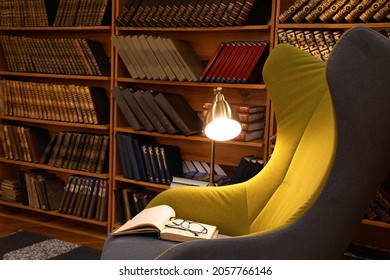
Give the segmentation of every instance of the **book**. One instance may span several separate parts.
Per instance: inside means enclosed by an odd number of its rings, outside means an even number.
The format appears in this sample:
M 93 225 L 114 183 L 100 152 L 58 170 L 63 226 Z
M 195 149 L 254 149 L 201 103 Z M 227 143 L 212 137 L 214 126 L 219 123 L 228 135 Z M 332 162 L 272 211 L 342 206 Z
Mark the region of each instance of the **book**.
M 390 2 L 389 2 L 384 5 L 373 15 L 373 19 L 374 19 L 378 22 L 382 22 L 386 17 L 389 21 L 390 6 Z
M 166 133 L 166 131 L 153 109 L 151 104 L 147 103 L 145 98 L 143 98 L 143 97 L 145 93 L 144 91 L 139 90 L 135 92 L 134 91 L 133 95 L 139 106 L 149 120 L 150 122 L 159 133 Z
M 359 17 L 363 12 L 374 0 L 362 0 L 361 3 L 360 3 L 356 6 L 346 15 L 344 19 L 350 23 L 356 22 L 354 21 L 359 18 Z
M 156 116 L 160 122 L 161 124 L 168 134 L 175 134 L 179 132 L 178 128 L 173 124 L 167 116 L 162 110 L 159 106 L 154 97 L 157 94 L 149 90 L 146 90 L 142 95 L 142 97 Z
M 319 15 L 319 19 L 323 22 L 328 22 L 337 12 L 348 0 L 336 0 L 333 4 L 324 11 L 323 12 L 323 13 Z
M 305 18 L 308 22 L 313 23 L 324 11 L 326 9 L 336 0 L 324 0 L 318 4 Z
M 128 123 L 131 127 L 132 129 L 136 130 L 140 130 L 144 129 L 144 128 L 140 121 L 138 120 L 128 104 L 127 103 L 124 97 L 123 93 L 125 90 L 125 88 L 119 87 L 114 87 L 111 91 L 112 94 L 120 110 Z
M 185 75 L 187 81 L 195 81 L 199 80 L 199 77 L 204 67 L 201 60 L 191 45 L 188 41 L 170 38 L 163 38 L 167 46 L 171 48 L 173 55 L 178 58 L 178 64 L 181 65 L 181 70 Z
M 186 135 L 190 135 L 200 133 L 202 130 L 202 122 L 195 111 L 190 106 L 182 95 L 178 94 L 162 93 L 158 93 L 154 98 L 161 108 L 170 119 L 180 130 L 182 134 Z
M 252 160 L 256 157 L 253 155 L 249 155 L 247 156 L 243 156 L 240 160 L 239 164 L 237 166 L 236 170 L 233 174 L 230 180 L 229 184 L 233 184 L 238 183 L 245 181 L 250 171 L 253 167 L 254 166 L 254 162 Z
M 244 142 L 252 141 L 258 139 L 262 139 L 264 135 L 264 129 L 258 129 L 260 130 L 246 131 L 241 131 L 239 135 L 232 140 L 241 141 L 246 141 Z
M 292 17 L 292 19 L 295 21 L 293 22 L 299 23 L 307 16 L 316 5 L 322 1 L 323 0 L 309 0 L 309 2 L 295 13 Z
M 244 25 L 265 24 L 265 25 L 269 24 L 271 12 L 272 1 L 250 0 L 246 0 L 243 5 L 237 18 L 235 24 L 240 26 Z
M 216 238 L 218 234 L 218 230 L 216 226 L 206 224 L 198 222 L 185 220 L 177 217 L 173 208 L 167 205 L 161 205 L 145 209 L 123 225 L 118 228 L 111 233 L 113 235 L 117 235 L 141 233 L 149 233 L 153 232 L 157 233 L 160 239 L 182 242 L 194 240 L 211 239 Z
M 136 93 L 131 90 L 132 89 L 126 88 L 121 91 L 122 95 L 127 104 L 131 109 L 135 116 L 140 122 L 147 131 L 154 131 L 155 129 L 154 125 L 151 122 L 148 118 L 143 109 L 141 108 L 134 95 Z
M 379 9 L 387 2 L 389 1 L 385 0 L 376 0 L 361 14 L 360 13 L 359 19 L 360 19 L 364 22 L 369 22 L 370 20 Z
M 286 22 L 287 20 L 291 18 L 291 16 L 297 12 L 305 3 L 309 1 L 310 0 L 296 0 L 284 11 L 278 16 L 278 20 L 282 23 Z
M 338 23 L 342 22 L 345 18 L 346 15 L 357 5 L 362 1 L 360 0 L 350 0 L 336 12 L 337 13 L 333 15 L 332 20 Z

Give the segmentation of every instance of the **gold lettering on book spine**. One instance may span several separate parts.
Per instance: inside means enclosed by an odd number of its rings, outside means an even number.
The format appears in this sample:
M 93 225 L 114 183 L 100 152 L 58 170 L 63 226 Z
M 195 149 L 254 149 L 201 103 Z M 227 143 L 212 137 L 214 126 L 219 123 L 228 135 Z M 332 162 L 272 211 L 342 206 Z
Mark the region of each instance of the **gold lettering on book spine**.
M 387 2 L 389 1 L 387 0 L 376 0 L 373 4 L 364 11 L 359 17 L 362 21 L 367 22 L 371 19 L 376 12 Z
M 376 13 L 375 13 L 373 17 L 376 21 L 380 22 L 384 20 L 386 18 L 386 14 L 388 19 L 389 19 L 390 7 L 390 2 L 384 6 Z
M 281 23 L 283 23 L 287 21 L 300 7 L 308 1 L 309 0 L 296 0 L 289 8 L 280 14 L 278 18 Z
M 351 12 L 350 13 L 346 15 L 345 20 L 346 20 L 351 23 L 353 23 L 359 16 L 373 1 L 374 0 L 362 0 L 362 2 L 353 8 Z
M 342 7 L 332 18 L 335 22 L 340 23 L 351 10 L 357 5 L 358 5 L 361 0 L 350 0 L 347 4 Z
M 331 19 L 332 16 L 349 0 L 335 0 L 337 1 L 328 8 L 320 15 L 319 14 L 319 18 L 322 22 L 326 22 Z
M 300 23 L 305 17 L 316 5 L 322 1 L 323 0 L 312 0 L 308 3 L 295 14 L 292 18 L 296 23 Z
M 324 0 L 316 6 L 305 18 L 307 21 L 311 23 L 315 21 L 319 16 L 321 14 L 336 0 Z

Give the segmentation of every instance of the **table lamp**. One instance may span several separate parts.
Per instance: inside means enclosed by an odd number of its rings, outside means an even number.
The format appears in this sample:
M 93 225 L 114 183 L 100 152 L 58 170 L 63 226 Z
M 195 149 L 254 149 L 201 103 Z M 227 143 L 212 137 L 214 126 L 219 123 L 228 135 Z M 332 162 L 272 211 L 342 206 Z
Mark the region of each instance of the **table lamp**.
M 205 126 L 205 135 L 211 140 L 210 171 L 209 182 L 208 186 L 215 186 L 214 179 L 214 172 L 215 150 L 215 141 L 225 141 L 230 140 L 238 136 L 242 129 L 239 119 L 239 117 L 235 109 L 231 107 L 227 101 L 222 93 L 222 87 L 216 87 L 214 90 L 215 98 L 213 103 L 210 108 L 206 117 Z

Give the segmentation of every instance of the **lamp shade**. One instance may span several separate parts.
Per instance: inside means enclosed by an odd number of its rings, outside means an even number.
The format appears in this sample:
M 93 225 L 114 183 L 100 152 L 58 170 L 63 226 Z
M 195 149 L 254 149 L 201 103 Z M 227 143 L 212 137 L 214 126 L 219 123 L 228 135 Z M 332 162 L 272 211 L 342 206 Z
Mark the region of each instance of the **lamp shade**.
M 213 140 L 220 141 L 226 141 L 234 138 L 238 136 L 242 129 L 237 112 L 233 109 L 225 99 L 219 88 L 216 91 L 215 99 L 211 107 L 208 112 L 206 119 L 205 133 L 207 137 Z

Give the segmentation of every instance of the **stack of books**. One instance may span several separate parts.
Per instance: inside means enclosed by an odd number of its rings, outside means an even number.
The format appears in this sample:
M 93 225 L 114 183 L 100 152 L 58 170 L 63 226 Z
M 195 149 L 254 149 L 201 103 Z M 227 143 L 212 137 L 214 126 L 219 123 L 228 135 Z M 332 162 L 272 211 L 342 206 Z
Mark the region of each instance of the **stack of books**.
M 162 145 L 155 143 L 154 138 L 140 135 L 118 133 L 116 136 L 117 150 L 123 177 L 125 178 L 160 184 L 169 185 L 172 179 L 172 177 L 178 174 L 182 174 L 180 149 L 176 146 Z
M 252 104 L 243 104 L 233 103 L 229 104 L 237 111 L 238 115 L 242 129 L 241 133 L 236 137 L 232 140 L 241 141 L 250 141 L 258 139 L 262 139 L 264 135 L 265 121 L 265 111 L 266 107 L 264 106 Z M 204 121 L 212 104 L 213 103 L 204 103 L 203 108 L 202 114 Z
M 337 42 L 340 38 L 344 32 L 343 30 L 318 30 L 286 29 L 279 29 L 277 33 L 278 39 L 279 44 L 289 44 L 302 50 L 307 52 L 323 61 L 327 61 L 330 53 Z
M 179 133 L 187 136 L 201 133 L 202 127 L 202 121 L 197 112 L 193 110 L 182 95 L 162 92 L 156 93 L 149 90 L 133 90 L 128 88 L 114 87 L 111 92 L 121 112 L 128 123 L 133 130 L 140 130 L 155 131 L 162 133 L 174 134 Z
M 204 67 L 201 60 L 188 41 L 158 36 L 136 35 L 119 36 L 113 35 L 111 39 L 120 56 L 132 78 L 137 79 L 162 80 L 179 81 L 197 81 L 201 72 Z
M 3 200 L 11 202 L 20 202 L 21 200 L 21 192 L 19 183 L 18 179 L 3 179 L 0 186 L 0 199 Z
M 110 75 L 111 66 L 108 58 L 101 43 L 100 42 L 84 38 L 42 38 L 18 36 L 0 35 L 0 41 L 7 65 L 9 71 L 52 74 L 77 75 L 83 75 L 106 76 Z
M 269 21 L 270 15 L 271 1 L 249 0 L 202 0 L 198 1 L 186 0 L 177 0 L 149 1 L 133 0 L 127 0 L 115 22 L 119 26 L 159 27 L 190 27 L 227 26 L 255 24 L 265 24 Z
M 58 208 L 58 212 L 88 219 L 94 219 L 98 221 L 107 221 L 108 192 L 108 180 L 102 179 L 97 179 L 80 176 L 70 176 L 64 188 Z
M 1 80 L 0 85 L 3 98 L 3 106 L 2 115 L 44 120 L 55 121 L 90 124 L 108 124 L 110 119 L 110 112 L 108 96 L 104 88 L 84 86 L 59 84 L 52 84 L 10 80 Z
M 200 75 L 200 81 L 207 82 L 234 83 L 258 83 L 262 82 L 262 69 L 269 52 L 269 41 L 235 41 L 233 42 L 222 42 L 218 47 L 206 66 Z
M 279 21 L 283 23 L 286 22 L 293 21 L 297 23 L 304 22 L 334 22 L 338 23 L 347 22 L 351 23 L 358 22 L 381 22 L 384 20 L 390 20 L 390 2 L 387 0 L 310 0 L 296 0 L 284 11 L 278 17 Z

